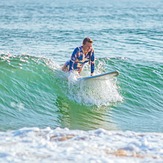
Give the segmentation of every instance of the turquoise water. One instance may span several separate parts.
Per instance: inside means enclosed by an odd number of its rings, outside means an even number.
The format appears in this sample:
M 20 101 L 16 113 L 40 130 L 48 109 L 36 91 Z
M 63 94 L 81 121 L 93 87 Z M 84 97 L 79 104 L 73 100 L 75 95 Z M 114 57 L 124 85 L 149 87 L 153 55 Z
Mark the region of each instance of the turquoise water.
M 123 130 L 154 132 L 163 132 L 163 114 L 162 110 L 163 102 L 163 26 L 163 1 L 159 0 L 153 1 L 129 1 L 125 0 L 119 1 L 107 1 L 99 2 L 95 0 L 90 2 L 84 1 L 54 1 L 50 0 L 42 1 L 31 1 L 27 0 L 23 1 L 13 0 L 6 1 L 2 0 L 0 4 L 0 20 L 1 24 L 0 29 L 0 99 L 0 130 L 17 129 L 24 127 L 38 127 L 43 128 L 49 126 L 52 128 L 61 127 L 67 127 L 71 129 L 78 129 L 87 130 L 99 128 L 103 128 L 109 130 Z M 86 36 L 90 36 L 94 40 L 94 44 L 96 59 L 96 73 L 118 70 L 120 73 L 116 80 L 96 83 L 87 86 L 82 83 L 78 85 L 70 85 L 66 79 L 65 74 L 61 72 L 60 67 L 70 56 L 74 47 L 81 45 L 82 39 Z

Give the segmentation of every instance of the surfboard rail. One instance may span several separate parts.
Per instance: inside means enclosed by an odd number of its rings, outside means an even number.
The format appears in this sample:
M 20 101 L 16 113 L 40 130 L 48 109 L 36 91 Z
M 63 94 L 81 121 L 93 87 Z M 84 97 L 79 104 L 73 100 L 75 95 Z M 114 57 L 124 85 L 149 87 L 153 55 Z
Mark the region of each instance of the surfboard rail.
M 117 71 L 111 71 L 113 72 L 108 72 L 96 75 L 92 76 L 80 77 L 77 79 L 82 80 L 91 80 L 89 79 L 98 80 L 106 80 L 112 78 L 113 78 L 119 75 L 119 72 Z

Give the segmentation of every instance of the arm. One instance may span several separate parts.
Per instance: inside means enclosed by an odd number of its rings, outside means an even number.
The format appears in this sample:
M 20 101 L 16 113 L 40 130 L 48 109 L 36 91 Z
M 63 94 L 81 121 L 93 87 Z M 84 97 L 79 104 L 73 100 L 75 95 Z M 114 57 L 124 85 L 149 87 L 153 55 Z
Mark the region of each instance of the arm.
M 93 75 L 94 71 L 94 63 L 95 59 L 94 55 L 94 51 L 93 49 L 90 60 L 91 64 L 91 77 Z
M 79 52 L 79 48 L 75 48 L 71 56 L 70 64 L 69 67 L 69 71 L 73 70 L 73 66 L 75 62 L 75 61 L 77 58 L 77 53 Z

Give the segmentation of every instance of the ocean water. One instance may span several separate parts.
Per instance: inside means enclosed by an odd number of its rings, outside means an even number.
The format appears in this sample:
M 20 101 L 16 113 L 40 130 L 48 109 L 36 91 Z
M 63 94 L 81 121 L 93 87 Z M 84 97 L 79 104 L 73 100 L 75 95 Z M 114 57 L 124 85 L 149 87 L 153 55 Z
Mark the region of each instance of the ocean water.
M 78 160 L 85 162 L 159 162 L 163 161 L 163 153 L 161 143 L 163 139 L 163 37 L 163 0 L 105 0 L 101 2 L 96 0 L 91 1 L 81 0 L 76 1 L 74 0 L 46 0 L 39 1 L 35 0 L 25 0 L 21 1 L 17 0 L 0 1 L 0 121 L 0 139 L 3 140 L 0 144 L 0 162 L 6 162 L 39 161 L 74 162 Z M 74 48 L 81 45 L 84 37 L 90 36 L 94 41 L 95 57 L 95 74 L 117 70 L 121 73 L 117 78 L 106 80 L 90 82 L 79 82 L 68 80 L 68 74 L 61 71 L 61 66 L 69 59 Z M 89 66 L 86 66 L 82 75 L 89 75 L 90 71 Z M 114 145 L 112 147 L 108 146 L 110 142 Z M 16 144 L 17 150 L 15 150 L 14 144 Z M 55 151 L 57 155 L 52 155 Z M 96 141 L 92 141 L 94 137 Z M 37 158 L 33 155 L 37 154 Z

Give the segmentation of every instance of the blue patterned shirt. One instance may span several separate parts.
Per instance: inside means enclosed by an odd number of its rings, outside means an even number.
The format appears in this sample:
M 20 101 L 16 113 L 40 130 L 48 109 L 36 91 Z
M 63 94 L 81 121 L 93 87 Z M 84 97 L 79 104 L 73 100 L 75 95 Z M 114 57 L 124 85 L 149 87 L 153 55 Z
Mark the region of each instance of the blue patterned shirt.
M 94 51 L 93 49 L 85 55 L 83 52 L 83 46 L 75 48 L 71 56 L 71 60 L 67 62 L 67 66 L 69 66 L 69 71 L 74 70 L 78 70 L 84 66 L 84 64 L 88 62 L 91 66 L 91 73 L 95 72 L 94 71 L 94 59 L 95 61 L 94 55 Z

